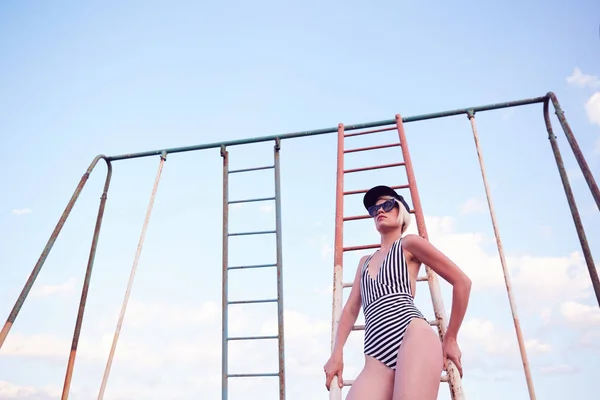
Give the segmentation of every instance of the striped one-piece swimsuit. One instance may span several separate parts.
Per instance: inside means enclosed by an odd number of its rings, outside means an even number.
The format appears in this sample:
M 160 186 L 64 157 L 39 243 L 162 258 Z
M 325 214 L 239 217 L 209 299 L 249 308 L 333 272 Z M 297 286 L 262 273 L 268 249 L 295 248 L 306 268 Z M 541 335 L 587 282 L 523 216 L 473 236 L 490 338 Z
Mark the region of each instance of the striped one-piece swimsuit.
M 371 277 L 368 270 L 369 262 L 375 253 L 369 256 L 365 261 L 362 267 L 360 285 L 361 299 L 365 321 L 364 353 L 380 361 L 392 369 L 396 369 L 397 354 L 407 328 L 413 318 L 425 318 L 414 304 L 408 270 L 401 244 L 401 238 L 394 242 L 382 263 L 380 269 L 375 278 Z

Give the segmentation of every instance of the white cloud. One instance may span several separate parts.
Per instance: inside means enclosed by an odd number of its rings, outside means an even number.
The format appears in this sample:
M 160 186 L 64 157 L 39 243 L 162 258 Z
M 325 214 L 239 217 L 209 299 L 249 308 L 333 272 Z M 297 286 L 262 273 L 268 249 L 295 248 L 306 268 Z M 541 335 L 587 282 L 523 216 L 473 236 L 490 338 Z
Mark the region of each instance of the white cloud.
M 562 315 L 569 323 L 578 325 L 579 326 L 587 328 L 593 326 L 600 325 L 600 309 L 596 306 L 591 306 L 573 301 L 565 301 L 560 306 L 560 311 Z
M 260 207 L 260 211 L 265 212 L 263 213 L 268 213 L 274 210 L 273 205 L 263 205 L 261 206 Z
M 14 209 L 12 210 L 12 214 L 19 216 L 31 213 L 32 211 L 33 210 L 26 208 L 22 208 L 24 209 Z
M 40 388 L 36 388 L 29 386 L 20 386 L 4 381 L 0 381 L 0 400 L 17 399 L 40 400 L 54 399 L 60 397 L 60 392 L 58 388 L 48 387 Z
M 462 206 L 461 211 L 463 214 L 478 213 L 484 213 L 488 210 L 486 202 L 479 198 L 471 198 L 465 202 Z
M 600 125 L 600 92 L 596 92 L 586 102 L 584 107 L 588 118 L 591 123 L 598 125 Z
M 64 283 L 55 285 L 42 285 L 38 287 L 34 286 L 31 293 L 32 297 L 45 297 L 59 294 L 64 295 L 72 294 L 75 292 L 76 278 L 71 278 Z
M 565 364 L 560 364 L 556 365 L 551 365 L 545 366 L 540 368 L 542 374 L 547 375 L 563 375 L 572 373 L 577 372 L 577 369 L 569 365 Z
M 576 67 L 571 75 L 566 78 L 567 83 L 581 88 L 588 87 L 593 88 L 600 87 L 600 79 L 596 76 L 585 74 L 578 68 Z

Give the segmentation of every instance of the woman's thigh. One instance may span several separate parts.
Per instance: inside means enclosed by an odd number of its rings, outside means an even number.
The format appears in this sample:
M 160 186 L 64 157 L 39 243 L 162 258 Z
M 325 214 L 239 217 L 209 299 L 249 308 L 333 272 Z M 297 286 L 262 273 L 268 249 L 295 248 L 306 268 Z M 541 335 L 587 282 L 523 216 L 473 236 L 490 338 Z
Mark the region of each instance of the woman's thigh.
M 444 363 L 441 343 L 439 337 L 433 330 L 427 321 L 420 319 L 414 319 L 409 325 L 399 350 L 395 376 L 393 400 L 433 400 L 437 399 Z
M 345 400 L 392 400 L 393 389 L 394 385 L 394 371 L 380 362 L 366 355 L 365 366 L 351 386 Z

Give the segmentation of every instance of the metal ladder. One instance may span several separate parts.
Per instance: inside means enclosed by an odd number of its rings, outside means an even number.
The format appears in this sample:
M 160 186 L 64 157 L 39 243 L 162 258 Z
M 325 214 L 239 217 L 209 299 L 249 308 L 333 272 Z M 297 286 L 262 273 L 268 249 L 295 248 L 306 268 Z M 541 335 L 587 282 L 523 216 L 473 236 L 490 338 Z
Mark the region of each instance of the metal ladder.
M 373 249 L 379 248 L 379 244 L 352 246 L 344 246 L 343 237 L 344 222 L 347 222 L 371 218 L 368 214 L 355 216 L 344 216 L 344 197 L 366 193 L 367 189 L 361 190 L 344 191 L 344 182 L 345 174 L 378 169 L 396 167 L 402 167 L 406 168 L 407 183 L 391 187 L 398 191 L 408 188 L 413 209 L 409 212 L 415 216 L 419 236 L 427 239 L 428 236 L 411 160 L 401 116 L 396 114 L 394 125 L 372 130 L 363 130 L 345 134 L 343 123 L 338 125 L 338 138 L 337 169 L 334 262 L 333 288 L 332 327 L 331 345 L 332 350 L 343 307 L 343 290 L 352 287 L 352 282 L 343 283 L 343 258 L 345 252 Z M 403 161 L 396 163 L 344 170 L 344 155 L 348 153 L 376 150 L 391 147 L 401 147 Z M 436 327 L 441 341 L 447 329 L 447 323 L 437 275 L 429 267 L 425 266 L 426 275 L 417 277 L 417 282 L 428 282 L 435 318 L 430 324 Z M 359 148 L 345 149 L 345 138 L 382 132 L 393 130 L 398 130 L 399 142 L 395 143 Z M 441 376 L 441 381 L 448 383 L 452 400 L 464 400 L 460 376 L 456 367 L 449 361 L 446 373 Z M 333 379 L 330 392 L 330 400 L 342 400 L 342 391 L 337 384 L 337 378 Z M 353 331 L 364 330 L 364 325 L 354 325 Z M 344 380 L 344 386 L 352 386 L 353 380 Z
M 280 192 L 280 166 L 279 159 L 280 143 L 279 139 L 275 139 L 274 154 L 274 165 L 234 170 L 229 170 L 228 157 L 228 152 L 225 146 L 221 146 L 221 154 L 223 161 L 223 224 L 222 275 L 223 279 L 222 290 L 222 400 L 228 400 L 228 382 L 229 378 L 279 377 L 279 400 L 285 400 L 285 370 L 284 347 L 283 296 L 282 265 L 281 211 Z M 279 363 L 278 372 L 254 373 L 244 373 L 230 374 L 228 367 L 228 346 L 230 341 L 243 341 L 255 340 L 278 340 L 278 355 Z M 278 334 L 270 336 L 248 336 L 230 337 L 228 333 L 228 323 L 229 307 L 233 305 L 268 303 L 277 302 L 278 320 Z M 269 299 L 259 299 L 236 301 L 230 301 L 228 297 L 228 280 L 230 271 L 248 269 L 274 268 L 277 270 L 277 298 Z M 229 266 L 228 247 L 230 237 L 237 236 L 264 235 L 275 234 L 276 238 L 276 262 L 272 264 Z M 275 201 L 275 215 L 276 223 L 275 230 L 251 232 L 243 232 L 229 233 L 229 208 L 230 204 L 269 201 Z M 229 174 L 243 173 L 274 168 L 275 196 L 271 197 L 248 199 L 229 200 Z

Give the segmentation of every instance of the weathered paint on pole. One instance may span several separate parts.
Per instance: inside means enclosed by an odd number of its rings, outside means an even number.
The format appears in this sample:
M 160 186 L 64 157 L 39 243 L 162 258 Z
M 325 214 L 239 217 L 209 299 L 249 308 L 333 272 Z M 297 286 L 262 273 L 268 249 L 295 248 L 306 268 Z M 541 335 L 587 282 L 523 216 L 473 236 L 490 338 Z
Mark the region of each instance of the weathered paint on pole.
M 286 396 L 285 377 L 285 351 L 284 328 L 283 275 L 283 267 L 282 252 L 283 248 L 282 241 L 281 201 L 280 163 L 280 151 L 281 145 L 279 139 L 276 138 L 274 148 L 274 166 L 275 200 L 276 238 L 276 252 L 277 274 L 277 288 L 278 326 L 278 348 L 279 370 L 279 400 L 285 400 Z
M 398 114 L 396 117 L 396 124 L 397 128 L 408 181 L 409 190 L 411 195 L 412 205 L 415 211 L 415 218 L 419 235 L 428 240 L 428 235 L 421 203 L 411 158 L 401 116 Z M 445 310 L 442 296 L 437 275 L 429 266 L 425 265 L 426 272 L 432 303 L 436 320 L 435 323 L 438 329 L 438 333 L 441 341 L 443 341 L 447 328 Z M 450 393 L 453 400 L 465 400 L 460 375 L 456 366 L 448 359 L 446 365 Z
M 530 400 L 535 400 L 536 398 L 533 381 L 530 369 L 530 364 L 528 358 L 518 315 L 516 303 L 514 298 L 510 275 L 506 261 L 502 243 L 497 222 L 490 189 L 488 183 L 482 152 L 479 144 L 479 140 L 475 117 L 473 112 L 469 112 L 468 117 L 472 128 L 473 136 L 483 182 L 490 215 L 502 269 L 507 293 L 516 334 L 529 394 Z
M 90 175 L 100 159 L 105 159 L 107 166 L 107 174 L 105 184 L 105 191 L 107 191 L 109 186 L 112 174 L 112 165 L 104 155 L 98 155 L 92 161 L 90 165 L 82 177 L 58 222 L 30 275 L 16 301 L 0 333 L 0 350 L 15 321 L 23 305 L 25 300 L 30 292 L 37 277 L 61 231 L 80 194 L 88 180 Z
M 164 164 L 166 160 L 167 154 L 163 153 L 160 158 L 158 169 L 155 179 L 141 232 L 130 275 L 121 309 L 108 358 L 101 384 L 98 396 L 98 400 L 103 400 L 114 357 L 125 315 L 140 257 L 145 239 L 147 228 L 149 223 L 153 208 Z

